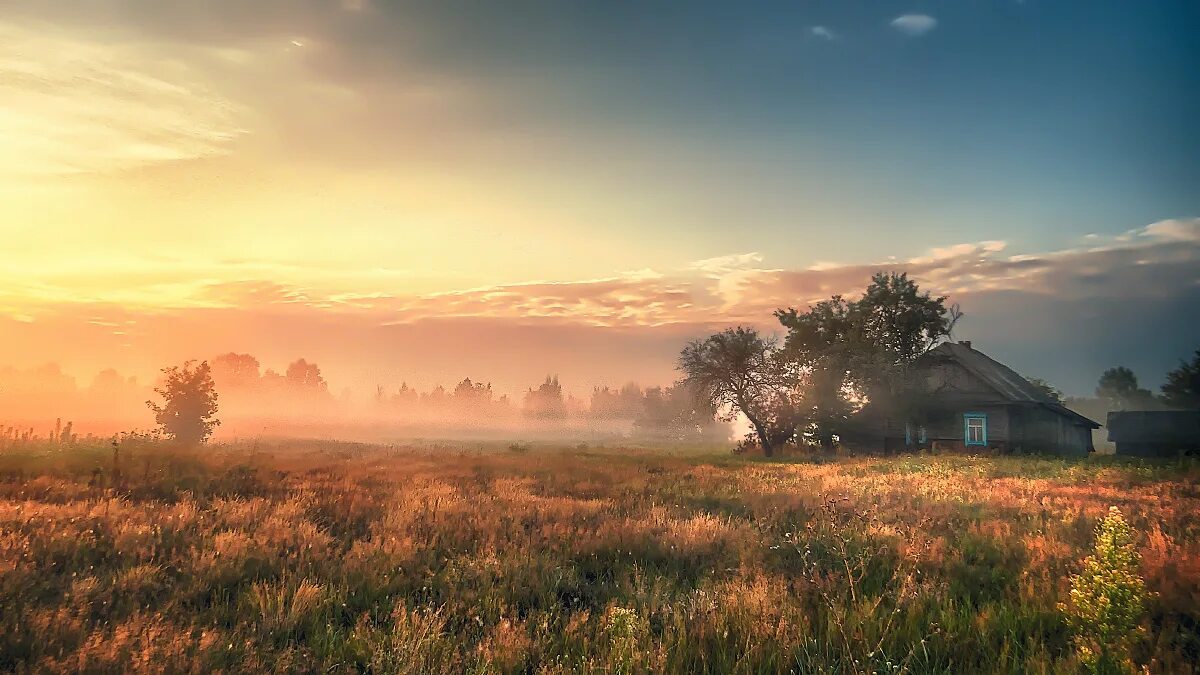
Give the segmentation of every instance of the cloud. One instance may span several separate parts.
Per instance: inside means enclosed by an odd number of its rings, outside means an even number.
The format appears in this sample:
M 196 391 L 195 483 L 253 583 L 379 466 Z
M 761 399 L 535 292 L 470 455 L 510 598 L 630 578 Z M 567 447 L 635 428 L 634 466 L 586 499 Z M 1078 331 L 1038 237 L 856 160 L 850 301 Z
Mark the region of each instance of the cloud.
M 172 161 L 195 159 L 228 153 L 231 142 L 246 131 L 241 122 L 245 112 L 238 104 L 213 91 L 192 67 L 179 60 L 170 59 L 147 44 L 114 45 L 99 38 L 66 33 L 48 25 L 22 25 L 0 22 L 0 97 L 5 103 L 0 112 L 0 175 L 27 176 L 113 171 Z
M 696 261 L 688 265 L 688 268 L 702 273 L 719 275 L 738 270 L 744 270 L 762 262 L 763 258 L 762 254 L 757 252 L 734 254 L 709 258 Z
M 927 34 L 937 26 L 938 20 L 932 16 L 921 14 L 906 14 L 897 17 L 891 21 L 891 26 L 900 32 L 910 36 L 917 37 Z
M 1200 219 L 1168 219 L 1151 224 L 1140 231 L 1134 230 L 1133 233 L 1154 239 L 1192 243 L 1200 241 Z
M 715 324 L 768 321 L 774 308 L 805 305 L 834 294 L 852 294 L 860 291 L 873 273 L 885 271 L 907 272 L 927 289 L 957 299 L 985 293 L 1008 292 L 1074 300 L 1129 298 L 1163 298 L 1200 285 L 1200 218 L 1161 221 L 1114 236 L 1085 238 L 1086 245 L 1049 252 L 1009 254 L 1006 242 L 992 240 L 935 247 L 914 259 L 845 264 L 823 263 L 802 270 L 766 267 L 762 253 L 752 252 L 702 259 L 672 271 L 640 270 L 604 277 L 571 281 L 542 280 L 415 295 L 398 294 L 387 289 L 395 279 L 356 279 L 352 287 L 342 280 L 331 286 L 288 284 L 251 276 L 256 269 L 235 264 L 226 270 L 228 280 L 216 282 L 172 277 L 168 304 L 161 309 L 248 308 L 370 315 L 381 324 L 401 324 L 434 319 L 474 318 L 571 323 L 592 326 L 657 326 L 673 324 Z M 70 291 L 60 286 L 37 287 L 34 279 L 8 297 L 0 293 L 0 306 L 27 315 L 34 309 L 19 302 L 20 296 L 40 298 L 44 304 L 70 308 Z M 117 291 L 109 298 L 98 292 L 81 297 L 79 302 L 128 304 L 130 295 Z M 143 285 L 152 290 L 165 283 L 156 273 L 146 275 Z M 210 279 L 223 274 L 221 268 L 207 267 L 193 271 Z
M 963 306 L 967 317 L 960 335 L 1023 372 L 1048 378 L 1071 391 L 1085 392 L 1102 369 L 1126 361 L 1152 382 L 1200 339 L 1194 316 L 1200 311 L 1200 218 L 1161 221 L 1117 235 L 1085 238 L 1079 246 L 1046 252 L 1011 253 L 1003 242 L 987 241 L 941 246 L 906 261 L 822 265 L 807 269 L 771 269 L 758 252 L 708 258 L 671 270 L 642 270 L 592 279 L 501 284 L 441 293 L 403 294 L 381 287 L 330 288 L 249 278 L 253 268 L 230 267 L 243 277 L 220 281 L 176 280 L 193 294 L 158 309 L 90 295 L 76 303 L 60 293 L 42 296 L 48 304 L 36 310 L 0 292 L 0 351 L 35 363 L 53 359 L 148 373 L 164 364 L 223 350 L 250 351 L 271 362 L 303 356 L 317 359 L 335 373 L 373 385 L 382 365 L 399 379 L 435 383 L 465 376 L 493 378 L 515 391 L 549 372 L 559 372 L 578 384 L 617 383 L 632 377 L 650 383 L 669 380 L 680 343 L 729 324 L 750 324 L 779 331 L 771 312 L 784 306 L 802 307 L 833 294 L 858 294 L 875 271 L 907 272 L 925 288 Z M 203 269 L 206 278 L 221 277 L 220 269 Z
M 828 41 L 833 41 L 837 39 L 836 33 L 831 29 L 825 26 L 818 25 L 810 27 L 810 34 Z

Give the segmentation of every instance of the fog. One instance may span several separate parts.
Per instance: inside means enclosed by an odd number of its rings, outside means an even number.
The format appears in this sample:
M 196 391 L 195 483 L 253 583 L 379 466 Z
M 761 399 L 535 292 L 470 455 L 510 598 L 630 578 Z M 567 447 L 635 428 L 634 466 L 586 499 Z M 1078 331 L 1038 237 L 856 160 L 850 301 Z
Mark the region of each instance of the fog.
M 630 439 L 685 441 L 725 441 L 731 437 L 731 425 L 712 421 L 711 410 L 698 409 L 694 400 L 681 386 L 643 386 L 631 382 L 619 388 L 587 387 L 588 395 L 570 394 L 556 376 L 549 375 L 520 392 L 497 392 L 488 381 L 467 378 L 421 390 L 403 381 L 379 381 L 373 389 L 331 389 L 319 365 L 300 358 L 278 369 L 264 366 L 251 354 L 227 353 L 208 359 L 218 395 L 218 420 L 213 440 L 296 437 L 384 442 L 403 439 L 553 440 L 600 441 Z M 64 438 L 104 437 L 127 432 L 150 432 L 156 424 L 146 402 L 160 398 L 155 389 L 162 381 L 141 379 L 107 368 L 89 378 L 79 379 L 52 363 L 32 368 L 0 367 L 0 436 L 9 439 Z

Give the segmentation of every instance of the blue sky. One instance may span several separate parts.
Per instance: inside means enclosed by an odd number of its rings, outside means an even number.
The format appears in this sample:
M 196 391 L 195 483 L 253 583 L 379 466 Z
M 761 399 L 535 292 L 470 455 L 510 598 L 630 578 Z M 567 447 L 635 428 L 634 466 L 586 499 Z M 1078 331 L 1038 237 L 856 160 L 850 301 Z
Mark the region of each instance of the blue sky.
M 1200 213 L 1200 46 L 1200 8 L 1189 2 L 1009 2 L 539 3 L 437 3 L 429 41 L 407 48 L 438 68 L 482 78 L 533 80 L 527 95 L 501 105 L 498 123 L 546 125 L 570 135 L 651 139 L 658 156 L 637 158 L 653 167 L 662 191 L 687 191 L 700 163 L 704 180 L 729 186 L 709 196 L 706 206 L 724 218 L 742 211 L 755 239 L 785 248 L 845 246 L 843 226 L 863 235 L 848 251 L 857 257 L 917 253 L 929 240 L 1004 238 L 1034 249 L 1061 246 L 1086 233 L 1117 233 L 1137 224 Z M 929 17 L 932 28 L 920 34 L 898 30 L 892 22 L 904 15 Z M 705 223 L 720 239 L 724 222 Z
M 207 337 L 222 349 L 318 358 L 366 384 L 383 353 L 347 352 L 348 333 L 409 331 L 422 350 L 429 321 L 473 335 L 482 320 L 501 333 L 556 346 L 563 334 L 589 345 L 619 326 L 628 362 L 533 349 L 545 362 L 515 358 L 517 338 L 488 347 L 468 373 L 446 373 L 432 353 L 397 357 L 392 369 L 438 382 L 502 367 L 513 388 L 553 370 L 576 382 L 670 379 L 676 343 L 730 322 L 770 322 L 771 309 L 857 289 L 875 269 L 911 270 L 926 287 L 964 303 L 966 336 L 1023 372 L 1050 377 L 1072 392 L 1088 392 L 1097 370 L 1125 359 L 1153 383 L 1200 339 L 1200 50 L 1200 3 L 1179 1 L 1075 2 L 1028 0 L 761 2 L 658 2 L 295 0 L 85 0 L 69 3 L 13 0 L 0 21 L 0 234 L 10 246 L 0 256 L 0 344 L 18 365 L 57 359 L 78 370 L 110 365 L 141 372 L 205 353 L 200 331 L 172 328 L 217 312 L 226 328 Z M 97 333 L 84 350 L 58 340 L 84 326 Z

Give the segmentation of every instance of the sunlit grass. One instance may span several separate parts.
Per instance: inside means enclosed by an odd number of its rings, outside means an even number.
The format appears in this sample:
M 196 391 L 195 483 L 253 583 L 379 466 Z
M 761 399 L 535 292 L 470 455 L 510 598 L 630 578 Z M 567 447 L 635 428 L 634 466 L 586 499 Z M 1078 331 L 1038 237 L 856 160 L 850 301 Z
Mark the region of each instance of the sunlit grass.
M 1200 652 L 1200 469 L 1192 462 L 943 456 L 754 459 L 703 448 L 641 448 L 456 444 L 389 447 L 310 443 L 219 446 L 196 453 L 149 446 L 122 448 L 115 471 L 111 445 L 26 447 L 0 456 L 0 670 L 31 671 L 546 672 L 1063 672 L 1079 667 L 1071 629 L 1060 609 L 1100 518 L 1117 505 L 1137 534 L 1141 572 L 1152 595 L 1134 658 L 1155 672 L 1190 672 Z

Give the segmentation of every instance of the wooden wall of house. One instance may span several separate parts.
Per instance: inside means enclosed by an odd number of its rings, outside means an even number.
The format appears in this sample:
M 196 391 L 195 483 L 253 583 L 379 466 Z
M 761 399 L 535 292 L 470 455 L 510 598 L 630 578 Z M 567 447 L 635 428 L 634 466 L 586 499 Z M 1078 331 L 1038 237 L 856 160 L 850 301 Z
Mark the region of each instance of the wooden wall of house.
M 1072 419 L 1043 407 L 1030 407 L 1014 410 L 1013 435 L 1011 444 L 1014 451 L 1029 453 L 1049 453 L 1067 455 L 1086 455 L 1093 449 L 1091 429 L 1076 423 Z
M 1005 406 L 979 405 L 968 405 L 949 409 L 931 417 L 926 425 L 927 435 L 930 439 L 965 441 L 965 426 L 964 415 L 968 413 L 982 413 L 987 415 L 987 438 L 989 443 L 1007 443 L 1010 438 L 1010 422 L 1009 408 Z
M 1007 452 L 1010 446 L 1010 406 L 990 405 L 965 405 L 959 408 L 947 408 L 928 419 L 925 424 L 927 441 L 924 447 L 929 448 L 936 444 L 939 449 L 963 452 Z M 842 445 L 864 452 L 896 452 L 915 449 L 919 436 L 915 425 L 911 430 L 912 448 L 905 445 L 905 422 L 869 412 L 857 420 L 853 430 L 843 435 Z M 987 446 L 965 446 L 965 413 L 983 413 L 987 415 Z

